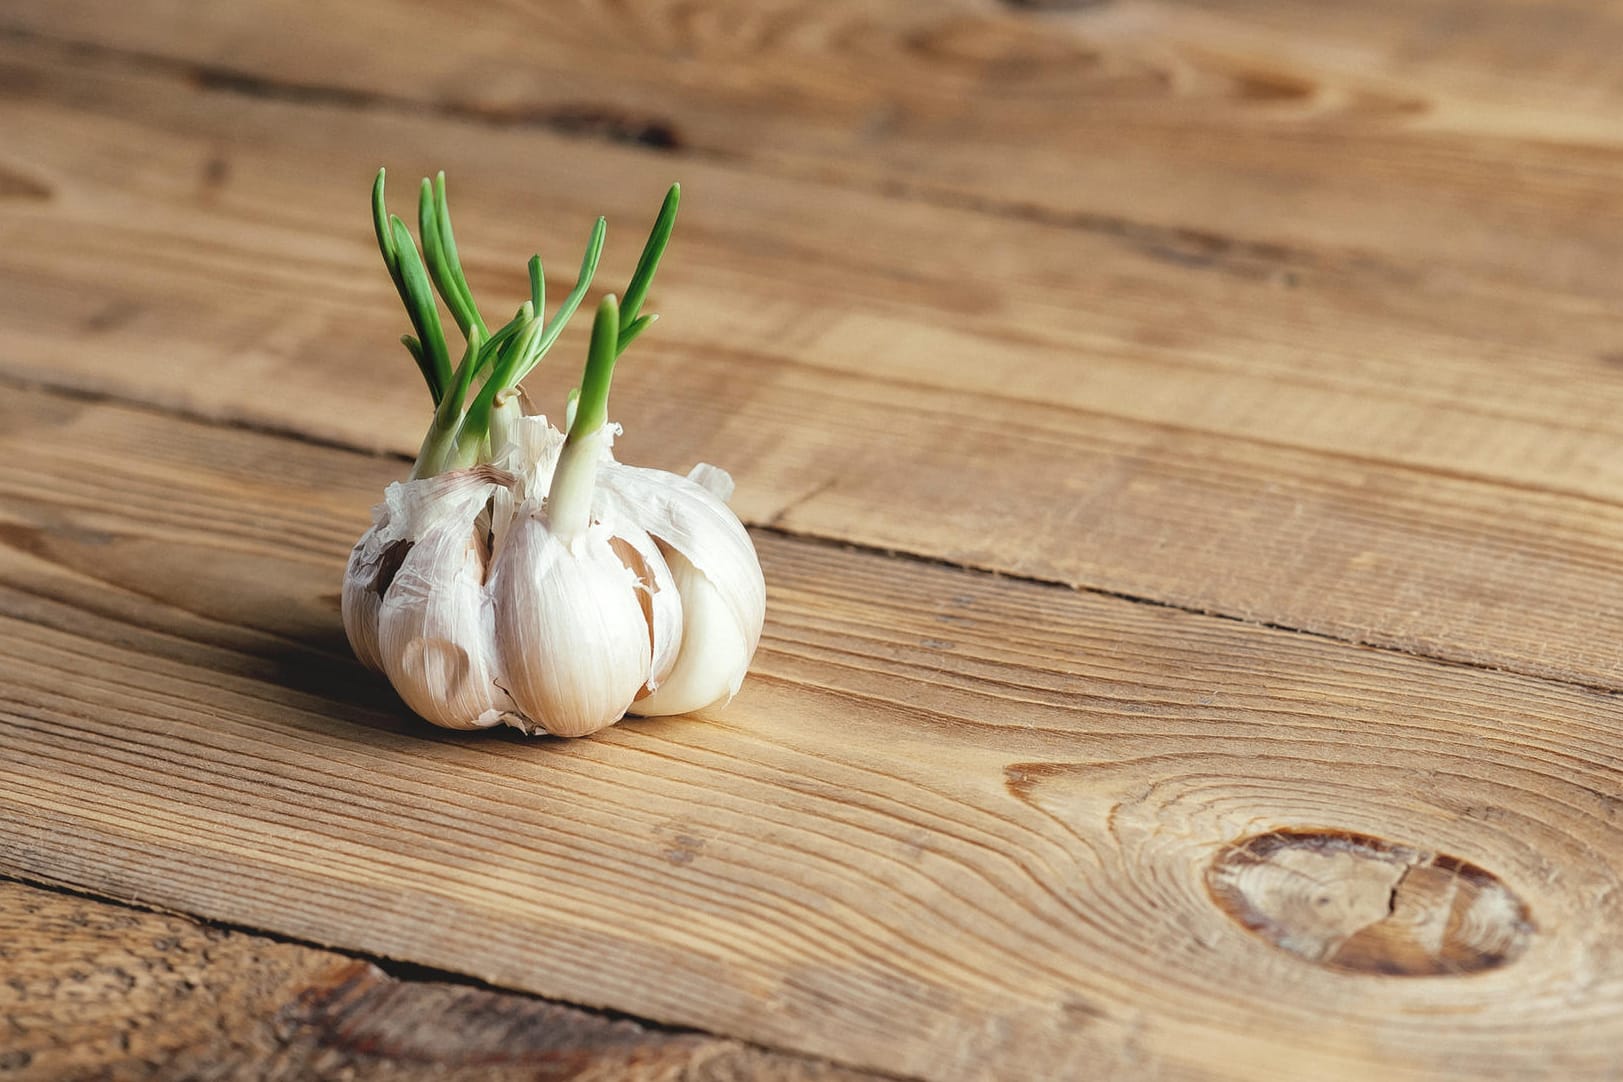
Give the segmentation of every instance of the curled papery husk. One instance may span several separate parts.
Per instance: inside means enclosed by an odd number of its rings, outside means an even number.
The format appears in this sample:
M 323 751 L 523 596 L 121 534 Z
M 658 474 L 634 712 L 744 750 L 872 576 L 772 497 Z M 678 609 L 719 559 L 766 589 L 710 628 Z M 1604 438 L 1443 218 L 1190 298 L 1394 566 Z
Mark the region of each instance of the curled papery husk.
M 503 447 L 496 464 L 515 479 L 511 489 L 517 501 L 541 504 L 547 496 L 566 435 L 550 425 L 545 416 L 525 414 L 509 428 L 507 444 Z
M 379 647 L 385 673 L 398 694 L 416 713 L 438 726 L 459 729 L 486 728 L 514 715 L 514 703 L 496 682 L 493 608 L 483 586 L 488 560 L 482 530 L 456 516 L 428 530 L 406 557 L 384 597 L 378 620 Z
M 605 524 L 611 533 L 610 543 L 619 559 L 636 576 L 638 600 L 648 627 L 651 655 L 649 676 L 636 697 L 640 700 L 661 686 L 677 663 L 683 638 L 684 620 L 683 601 L 675 578 L 663 552 L 656 541 L 643 530 L 624 520 L 616 520 Z
M 599 470 L 596 509 L 605 521 L 620 521 L 640 527 L 657 542 L 681 600 L 683 634 L 674 666 L 650 693 L 631 706 L 631 712 L 643 716 L 681 714 L 731 700 L 741 685 L 759 642 L 765 611 L 765 582 L 750 536 L 725 501 L 733 486 L 726 472 L 703 463 L 686 478 L 668 472 L 605 461 Z
M 341 595 L 341 611 L 347 637 L 359 661 L 375 671 L 385 671 L 380 649 L 378 622 L 386 593 L 415 546 L 430 530 L 448 523 L 461 523 L 470 534 L 489 494 L 513 484 L 512 476 L 488 465 L 420 480 L 392 483 L 385 491 L 385 500 L 373 509 L 373 524 L 352 548 Z
M 649 626 L 638 598 L 638 578 L 616 555 L 608 526 L 596 524 L 566 540 L 551 531 L 542 511 L 533 502 L 521 508 L 493 569 L 491 588 L 495 606 L 495 636 L 507 692 L 530 722 L 555 736 L 584 736 L 619 721 L 649 678 L 651 653 Z

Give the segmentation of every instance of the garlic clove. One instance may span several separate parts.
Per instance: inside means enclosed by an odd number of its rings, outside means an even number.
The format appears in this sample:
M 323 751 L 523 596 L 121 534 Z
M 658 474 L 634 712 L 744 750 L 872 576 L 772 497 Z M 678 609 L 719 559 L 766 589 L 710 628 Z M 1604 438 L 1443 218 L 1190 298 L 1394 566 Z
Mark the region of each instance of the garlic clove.
M 679 714 L 730 701 L 741 685 L 759 641 L 765 613 L 765 580 L 749 535 L 718 492 L 731 492 L 731 479 L 716 467 L 701 464 L 688 479 L 665 471 L 629 466 L 608 460 L 599 473 L 604 513 L 637 524 L 657 541 L 676 582 L 683 609 L 683 639 L 674 668 L 651 694 L 635 703 L 631 712 L 644 716 Z
M 375 671 L 386 671 L 379 636 L 379 619 L 386 600 L 400 570 L 421 538 L 441 524 L 456 523 L 464 534 L 469 533 L 489 497 L 514 485 L 514 476 L 493 467 L 483 466 L 390 485 L 385 492 L 385 500 L 373 509 L 374 522 L 352 550 L 341 594 L 341 610 L 346 633 L 359 661 Z
M 487 557 L 480 532 L 454 520 L 436 526 L 420 539 L 403 561 L 383 602 L 378 616 L 378 639 L 384 670 L 395 690 L 411 709 L 435 725 L 460 730 L 492 727 L 517 708 L 497 683 L 492 607 L 483 588 Z
M 508 532 L 505 548 L 495 563 L 490 591 L 495 600 L 495 635 L 507 692 L 529 721 L 555 736 L 585 736 L 619 721 L 649 678 L 652 655 L 649 628 L 637 595 L 638 580 L 614 552 L 608 526 L 594 524 L 565 541 L 553 533 L 532 503 L 522 510 Z M 509 721 L 529 731 L 520 720 Z
M 667 548 L 665 554 L 682 600 L 685 630 L 677 660 L 664 681 L 630 707 L 632 713 L 646 717 L 683 714 L 730 701 L 740 688 L 755 648 L 748 638 L 749 628 L 739 623 L 730 600 L 716 584 L 681 553 Z

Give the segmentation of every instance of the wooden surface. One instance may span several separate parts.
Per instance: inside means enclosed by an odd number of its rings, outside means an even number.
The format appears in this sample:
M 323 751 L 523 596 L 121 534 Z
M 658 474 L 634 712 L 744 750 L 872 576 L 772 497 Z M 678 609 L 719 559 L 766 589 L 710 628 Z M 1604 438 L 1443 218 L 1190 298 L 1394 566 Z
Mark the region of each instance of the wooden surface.
M 0 880 L 0 955 L 7 977 L 0 985 L 0 1015 L 8 1029 L 0 1070 L 8 1080 L 248 1078 L 302 1082 L 314 1078 L 566 1082 L 667 1082 L 671 1080 L 761 1079 L 770 1082 L 856 1082 L 872 1076 L 703 1035 L 658 1030 L 416 971 L 397 978 L 367 960 Z
M 675 466 L 722 458 L 738 473 L 740 511 L 753 522 L 1479 664 L 1607 687 L 1623 686 L 1623 606 L 1595 604 L 1612 575 L 1607 555 L 1623 528 L 1623 422 L 1604 389 L 1619 382 L 1617 322 L 1597 304 L 1534 298 L 1492 282 L 1303 265 L 1231 252 L 1202 257 L 1197 241 L 1094 234 L 548 135 L 197 88 L 195 74 L 28 42 L 0 48 L 13 84 L 32 88 L 0 102 L 17 179 L 54 195 L 8 201 L 0 319 L 12 337 L 0 373 L 368 448 L 416 452 L 424 398 L 397 344 L 401 314 L 353 196 L 383 159 L 404 173 L 465 159 L 452 182 L 474 282 L 487 295 L 518 297 L 525 286 L 512 221 L 549 253 L 576 249 L 589 216 L 604 208 L 617 223 L 604 280 L 625 280 L 642 226 L 672 175 L 688 185 L 680 259 L 660 281 L 661 334 L 616 388 L 628 456 Z M 539 391 L 557 408 L 559 376 Z
M 652 1077 L 838 1077 L 847 1068 L 918 1078 L 1610 1078 L 1623 1071 L 1623 6 L 1539 1 L 489 5 L 273 0 L 195 10 L 166 0 L 96 10 L 16 0 L 0 13 L 0 872 L 296 940 L 261 979 L 237 954 L 189 962 L 220 1018 L 241 1018 L 249 1035 L 227 1073 L 402 1071 L 389 1050 L 334 1052 L 317 1037 L 278 1038 L 274 1017 L 358 955 L 462 973 L 521 1021 L 445 1045 L 431 1031 L 412 1062 L 465 1070 L 481 1049 L 551 1047 L 553 1018 L 585 1018 L 525 993 L 704 1035 L 632 1040 Z M 623 281 L 661 189 L 684 182 L 685 208 L 653 305 L 666 316 L 616 381 L 626 458 L 684 470 L 695 459 L 729 466 L 769 582 L 769 617 L 760 657 L 743 694 L 725 713 L 621 726 L 592 741 L 439 734 L 351 661 L 337 619 L 337 586 L 347 548 L 421 436 L 427 400 L 394 339 L 401 319 L 366 226 L 365 192 L 378 163 L 403 180 L 441 166 L 475 289 L 515 300 L 538 246 L 565 273 L 592 214 L 611 218 L 603 282 Z M 70 1034 L 78 994 L 50 971 L 108 972 L 126 925 L 181 919 L 113 909 L 106 933 L 53 934 L 56 907 L 94 904 L 13 884 L 0 896 L 0 921 L 43 944 L 22 963 L 0 953 L 0 1068 L 59 1044 L 22 1043 L 17 1020 Z M 620 1077 L 621 1031 L 598 1018 L 556 1023 L 577 1065 L 558 1077 Z M 88 1025 L 82 1071 L 133 1071 L 110 1003 Z M 225 1054 L 202 1024 L 142 1046 L 183 1065 Z

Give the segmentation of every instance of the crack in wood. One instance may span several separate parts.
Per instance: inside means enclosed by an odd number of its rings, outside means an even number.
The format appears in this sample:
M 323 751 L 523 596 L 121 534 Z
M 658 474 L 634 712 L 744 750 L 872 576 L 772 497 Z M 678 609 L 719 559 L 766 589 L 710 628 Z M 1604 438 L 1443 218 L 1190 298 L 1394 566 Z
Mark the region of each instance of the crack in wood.
M 853 1082 L 906 1077 L 849 1068 L 828 1060 L 606 1010 L 584 1008 L 488 984 L 468 975 L 306 942 L 273 932 L 97 895 L 62 883 L 0 874 L 0 892 L 15 904 L 0 907 L 0 927 L 24 954 L 11 959 L 13 995 L 0 996 L 0 1020 L 12 1019 L 23 1003 L 31 1020 L 59 1013 L 72 1038 L 66 1044 L 51 1033 L 19 1036 L 19 1046 L 0 1050 L 0 1070 L 120 1064 L 119 1077 L 161 1079 L 180 1064 L 201 1056 L 213 1067 L 264 1070 L 264 1078 L 302 1078 L 319 1065 L 322 1077 L 336 1076 L 339 1063 L 363 1077 L 666 1079 L 712 1064 L 745 1077 L 802 1082 Z M 187 994 L 164 997 L 168 985 Z M 141 1065 L 127 1059 L 134 1048 Z

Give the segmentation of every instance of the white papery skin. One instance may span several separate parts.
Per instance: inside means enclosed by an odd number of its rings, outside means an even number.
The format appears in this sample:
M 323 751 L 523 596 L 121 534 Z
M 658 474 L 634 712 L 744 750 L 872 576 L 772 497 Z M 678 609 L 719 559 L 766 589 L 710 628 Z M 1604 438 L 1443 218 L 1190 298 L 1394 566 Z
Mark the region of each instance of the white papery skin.
M 515 704 L 497 683 L 492 605 L 483 585 L 487 557 L 473 524 L 452 520 L 433 528 L 412 548 L 388 589 L 378 615 L 378 640 L 383 669 L 399 695 L 418 714 L 434 724 L 453 729 L 489 728 L 514 714 Z
M 471 538 L 475 521 L 490 493 L 503 490 L 513 479 L 507 474 L 487 466 L 414 481 L 393 483 L 386 489 L 384 501 L 373 510 L 374 522 L 353 547 L 341 593 L 341 610 L 347 636 L 358 659 L 368 668 L 382 672 L 385 668 L 380 650 L 379 621 L 388 584 L 378 581 L 389 563 L 399 561 L 402 548 L 416 544 L 437 527 L 453 524 Z
M 354 547 L 343 591 L 344 626 L 359 660 L 385 673 L 408 706 L 435 725 L 468 730 L 504 722 L 526 731 L 579 737 L 613 724 L 628 712 L 644 716 L 680 714 L 726 702 L 738 691 L 759 641 L 765 608 L 765 583 L 749 536 L 725 502 L 732 485 L 724 471 L 701 464 L 689 477 L 619 464 L 608 455 L 614 429 L 607 427 L 591 499 L 592 524 L 565 542 L 550 528 L 546 499 L 565 437 L 540 417 L 524 417 L 512 428 L 498 463 L 390 486 L 369 530 Z
M 730 600 L 714 582 L 677 551 L 671 550 L 665 554 L 682 602 L 685 632 L 676 664 L 656 688 L 632 705 L 631 713 L 647 717 L 682 714 L 729 702 L 738 692 L 755 651 L 746 626 L 740 624 Z
M 371 585 L 377 580 L 386 546 L 377 542 L 377 527 L 373 526 L 364 533 L 352 550 L 348 563 L 341 595 L 341 612 L 346 635 L 357 658 L 365 667 L 376 672 L 382 672 L 382 661 L 378 652 L 377 621 L 383 598 Z
M 611 541 L 620 559 L 638 578 L 638 599 L 648 625 L 652 653 L 649 676 L 638 696 L 639 701 L 662 684 L 676 665 L 683 639 L 684 622 L 683 599 L 665 554 L 656 541 L 644 531 L 622 520 L 609 524 L 613 534 Z
M 520 417 L 511 427 L 508 441 L 495 463 L 513 476 L 516 482 L 511 488 L 518 502 L 542 503 L 551 486 L 553 476 L 565 439 L 565 434 L 549 424 L 544 414 Z
M 654 690 L 633 705 L 630 712 L 643 716 L 683 714 L 730 701 L 742 684 L 762 633 L 766 599 L 764 578 L 750 536 L 725 502 L 733 486 L 725 471 L 702 463 L 687 478 L 665 471 L 629 466 L 608 460 L 599 470 L 597 507 L 605 518 L 620 518 L 641 527 L 658 542 L 681 599 L 684 632 L 675 665 Z
M 495 602 L 495 637 L 508 692 L 525 716 L 554 736 L 575 737 L 591 734 L 620 720 L 649 678 L 652 655 L 649 627 L 637 595 L 637 578 L 613 552 L 610 529 L 599 523 L 565 541 L 553 533 L 539 510 L 531 503 L 521 510 L 493 570 L 491 589 Z

